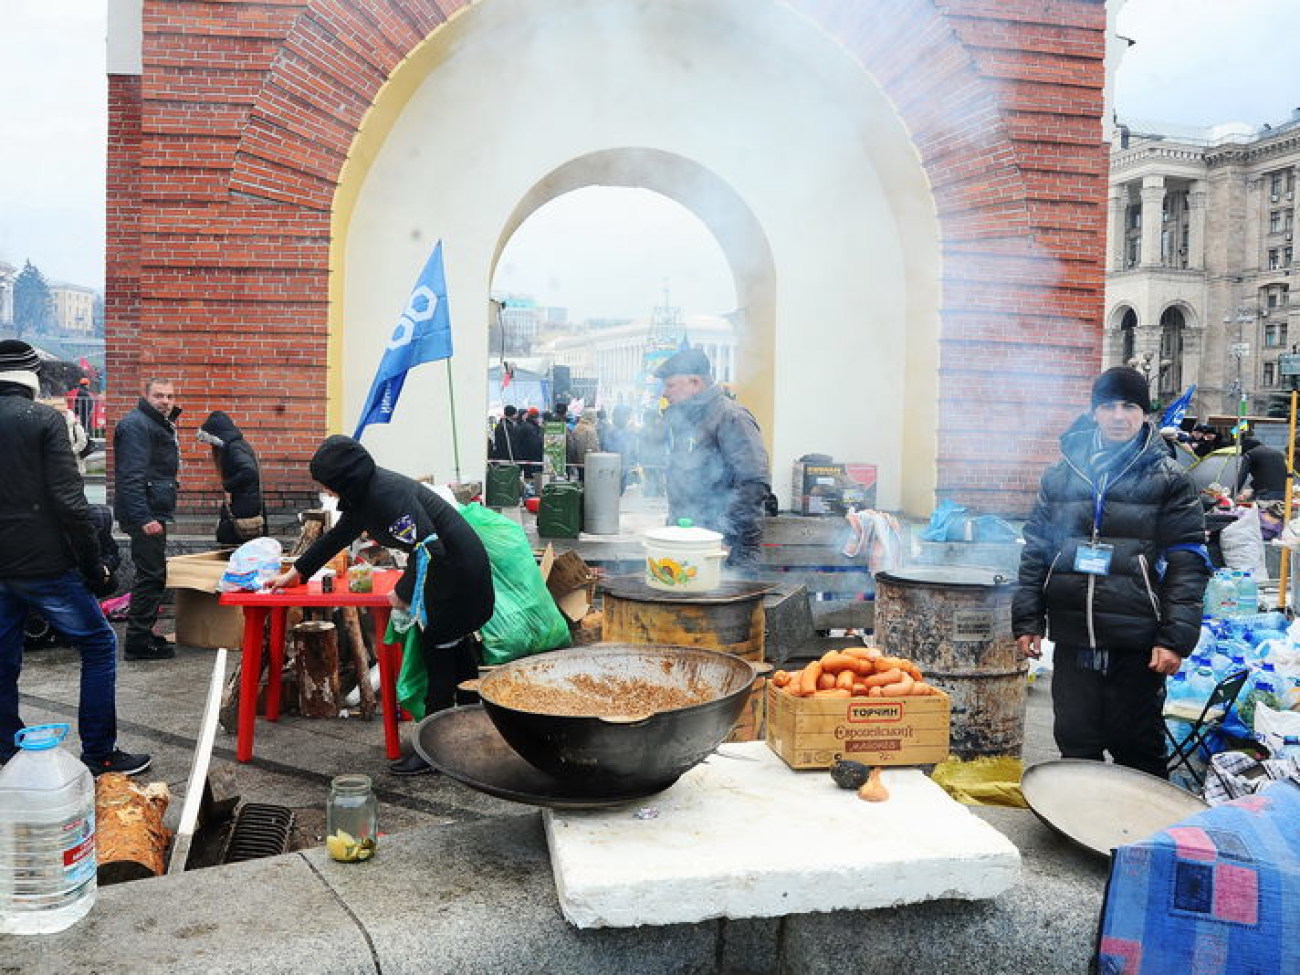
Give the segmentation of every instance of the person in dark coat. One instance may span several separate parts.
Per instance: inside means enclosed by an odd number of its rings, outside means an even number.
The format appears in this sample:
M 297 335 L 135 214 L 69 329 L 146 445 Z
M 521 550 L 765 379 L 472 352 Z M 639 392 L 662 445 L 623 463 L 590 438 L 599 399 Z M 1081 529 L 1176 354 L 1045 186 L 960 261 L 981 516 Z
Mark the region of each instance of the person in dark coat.
M 135 569 L 123 656 L 129 660 L 154 660 L 174 657 L 174 648 L 153 630 L 165 590 L 167 526 L 173 522 L 178 493 L 179 449 L 175 424 L 182 410 L 175 405 L 175 387 L 170 380 L 149 379 L 137 406 L 119 421 L 114 430 L 114 512 L 120 526 L 131 538 L 131 554 Z
M 93 433 L 94 407 L 94 397 L 90 390 L 90 379 L 82 378 L 77 386 L 73 403 L 73 411 L 89 437 Z
M 711 365 L 703 352 L 689 348 L 673 355 L 655 373 L 664 383 L 664 394 L 670 404 L 665 414 L 668 434 L 666 485 L 669 504 L 668 524 L 676 524 L 679 519 L 690 519 L 695 525 L 721 532 L 729 549 L 728 566 L 751 566 L 757 563 L 761 552 L 763 503 L 771 487 L 768 460 L 755 417 L 729 397 L 713 380 Z
M 517 458 L 523 462 L 523 477 L 530 479 L 540 473 L 543 457 L 543 435 L 539 410 L 530 407 L 516 425 Z
M 1161 436 L 1146 419 L 1150 406 L 1147 382 L 1137 370 L 1117 366 L 1098 377 L 1091 392 L 1095 429 L 1081 428 L 1061 436 L 1062 459 L 1044 473 L 1036 503 L 1023 531 L 1025 542 L 1013 606 L 1013 631 L 1022 655 L 1038 658 L 1044 635 L 1054 641 L 1052 691 L 1055 716 L 1054 735 L 1062 756 L 1102 761 L 1108 751 L 1116 763 L 1167 778 L 1163 708 L 1166 676 L 1175 673 L 1199 639 L 1203 594 L 1209 571 L 1203 511 L 1194 483 L 1164 449 Z
M 513 464 L 518 458 L 517 409 L 514 405 L 506 405 L 503 411 L 503 416 L 495 425 L 489 448 L 489 459 Z
M 492 617 L 495 597 L 487 551 L 476 533 L 453 506 L 416 480 L 378 466 L 364 446 L 350 437 L 335 434 L 323 441 L 310 462 L 311 477 L 338 497 L 341 519 L 299 557 L 291 568 L 269 581 L 272 588 L 290 587 L 311 576 L 364 532 L 380 544 L 412 555 L 389 600 L 397 607 L 410 610 L 421 626 L 421 648 L 428 676 L 426 715 L 472 699 L 457 690 L 458 683 L 477 678 L 480 648 L 474 633 Z M 389 766 L 395 774 L 417 774 L 432 771 L 419 755 L 413 753 Z M 417 594 L 416 581 L 424 571 L 424 588 Z
M 0 481 L 0 765 L 16 754 L 15 735 L 25 726 L 20 716 L 18 683 L 22 665 L 24 622 L 30 612 L 37 612 L 77 649 L 81 657 L 78 726 L 83 762 L 97 775 L 108 770 L 133 775 L 148 769 L 151 756 L 127 753 L 118 748 L 115 699 L 117 639 L 94 596 L 110 594 L 116 584 L 101 549 L 63 417 L 51 407 L 33 401 L 39 387 L 39 356 L 29 344 L 18 340 L 0 341 L 0 457 L 4 457 L 5 475 Z
M 1284 498 L 1288 472 L 1286 457 L 1281 451 L 1266 445 L 1248 433 L 1241 438 L 1242 462 L 1238 472 L 1237 489 L 1239 493 L 1249 482 L 1252 499 L 1259 501 L 1280 500 Z
M 214 463 L 221 478 L 225 497 L 219 517 L 216 533 L 217 542 L 224 545 L 237 545 L 267 533 L 259 465 L 256 453 L 228 414 L 220 410 L 212 412 L 197 433 L 197 439 L 211 447 Z

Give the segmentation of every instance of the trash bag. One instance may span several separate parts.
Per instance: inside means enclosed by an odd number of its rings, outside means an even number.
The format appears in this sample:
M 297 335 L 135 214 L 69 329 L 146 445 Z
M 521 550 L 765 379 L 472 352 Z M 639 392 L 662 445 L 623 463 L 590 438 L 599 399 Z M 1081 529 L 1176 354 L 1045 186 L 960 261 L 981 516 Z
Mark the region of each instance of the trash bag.
M 231 554 L 227 567 L 217 585 L 217 592 L 260 591 L 267 582 L 281 571 L 282 546 L 278 540 L 268 537 L 262 537 L 247 542 L 240 546 Z
M 943 499 L 932 513 L 928 526 L 920 532 L 922 540 L 938 542 L 963 539 L 966 519 L 966 508 L 948 499 Z

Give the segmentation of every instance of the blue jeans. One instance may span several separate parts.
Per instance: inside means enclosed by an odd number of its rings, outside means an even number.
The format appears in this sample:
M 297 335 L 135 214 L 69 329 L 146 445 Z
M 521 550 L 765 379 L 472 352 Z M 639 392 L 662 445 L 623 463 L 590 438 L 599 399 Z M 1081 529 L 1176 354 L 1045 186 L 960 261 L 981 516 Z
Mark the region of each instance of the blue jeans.
M 115 679 L 117 638 L 99 606 L 76 571 L 68 571 L 56 576 L 28 579 L 0 579 L 0 759 L 7 760 L 16 750 L 13 735 L 24 727 L 19 714 L 18 682 L 23 658 L 23 624 L 29 609 L 39 612 L 81 655 L 78 725 L 84 758 L 95 759 L 108 757 L 116 746 Z

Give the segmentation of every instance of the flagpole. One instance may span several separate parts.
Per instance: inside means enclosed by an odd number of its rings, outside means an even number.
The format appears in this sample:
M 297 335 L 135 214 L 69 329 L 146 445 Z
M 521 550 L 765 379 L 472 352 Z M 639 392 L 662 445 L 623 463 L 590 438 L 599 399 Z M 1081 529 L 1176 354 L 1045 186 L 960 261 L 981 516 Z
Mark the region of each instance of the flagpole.
M 448 389 L 454 461 L 454 469 L 456 481 L 461 482 L 461 471 L 458 442 L 454 390 L 454 386 L 452 380 L 451 361 L 449 357 L 445 360 L 447 368 Z

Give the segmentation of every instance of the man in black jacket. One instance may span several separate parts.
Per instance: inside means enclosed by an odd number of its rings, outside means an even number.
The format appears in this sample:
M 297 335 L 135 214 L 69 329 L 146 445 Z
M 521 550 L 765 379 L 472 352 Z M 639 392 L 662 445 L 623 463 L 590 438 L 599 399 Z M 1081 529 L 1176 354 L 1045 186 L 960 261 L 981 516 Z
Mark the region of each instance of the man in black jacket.
M 1241 491 L 1249 482 L 1252 498 L 1257 501 L 1282 500 L 1284 496 L 1288 473 L 1286 458 L 1281 451 L 1264 444 L 1253 436 L 1246 434 L 1241 437 L 1243 460 L 1238 475 L 1237 491 Z
M 82 758 L 95 775 L 109 770 L 133 775 L 150 767 L 150 756 L 129 754 L 117 748 L 115 696 L 116 637 L 91 592 L 108 595 L 115 584 L 103 558 L 64 420 L 55 410 L 33 400 L 39 389 L 37 352 L 24 341 L 0 340 L 0 454 L 7 468 L 0 482 L 0 764 L 16 753 L 14 735 L 24 727 L 19 712 L 18 681 L 22 663 L 24 621 L 29 611 L 38 612 L 77 649 L 81 657 L 78 727 L 82 745 Z
M 1160 435 L 1146 419 L 1150 406 L 1146 379 L 1134 369 L 1118 366 L 1103 373 L 1092 386 L 1093 429 L 1071 431 L 1061 438 L 1063 459 L 1044 473 L 1037 502 L 1024 529 L 1025 544 L 1013 606 L 1013 631 L 1022 655 L 1038 658 L 1044 634 L 1054 641 L 1052 688 L 1055 740 L 1063 757 L 1102 760 L 1107 751 L 1116 763 L 1167 778 L 1163 709 L 1166 676 L 1176 672 L 1199 638 L 1203 592 L 1209 573 L 1203 512 L 1194 483 L 1165 450 Z
M 120 527 L 131 537 L 131 552 L 135 572 L 123 655 L 129 660 L 154 660 L 174 657 L 174 648 L 153 630 L 165 590 L 167 524 L 173 521 L 178 489 L 179 449 L 175 423 L 181 411 L 175 404 L 175 390 L 172 381 L 153 379 L 148 381 L 136 408 L 123 417 L 114 428 L 115 484 L 114 511 Z
M 292 567 L 270 581 L 271 588 L 285 588 L 311 576 L 363 532 L 382 545 L 411 554 L 405 570 L 389 598 L 396 608 L 409 609 L 421 627 L 421 648 L 428 677 L 426 714 L 451 707 L 458 699 L 457 684 L 478 677 L 479 647 L 474 632 L 488 622 L 493 613 L 495 596 L 487 553 L 482 541 L 457 510 L 429 488 L 408 477 L 377 466 L 364 446 L 350 437 L 335 434 L 324 441 L 310 461 L 311 475 L 318 483 L 338 496 L 341 516 L 337 524 L 308 548 Z M 418 774 L 432 770 L 416 753 L 390 765 L 395 774 Z M 425 584 L 418 592 L 415 585 L 422 574 Z

